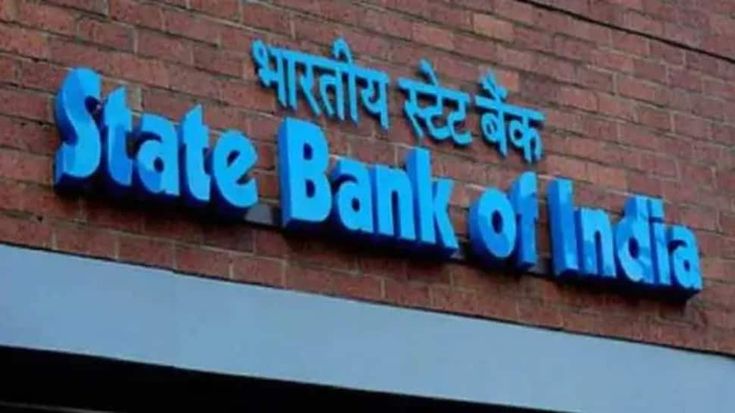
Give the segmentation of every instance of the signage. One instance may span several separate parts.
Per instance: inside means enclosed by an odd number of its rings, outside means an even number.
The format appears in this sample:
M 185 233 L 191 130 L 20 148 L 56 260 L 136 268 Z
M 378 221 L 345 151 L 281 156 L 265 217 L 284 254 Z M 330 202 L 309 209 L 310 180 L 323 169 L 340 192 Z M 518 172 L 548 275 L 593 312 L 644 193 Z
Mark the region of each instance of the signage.
M 237 216 L 258 203 L 257 179 L 248 175 L 259 157 L 248 137 L 240 131 L 226 130 L 211 148 L 201 106 L 194 106 L 176 125 L 173 121 L 152 113 L 143 113 L 136 123 L 127 104 L 124 86 L 102 98 L 100 74 L 88 68 L 76 68 L 64 80 L 55 102 L 55 116 L 62 141 L 55 158 L 54 185 L 60 191 L 78 191 L 102 187 L 114 196 L 136 196 L 144 199 L 177 201 L 196 208 L 208 208 L 220 215 Z M 461 248 L 447 212 L 454 182 L 451 178 L 432 176 L 431 151 L 418 145 L 406 153 L 403 169 L 379 164 L 369 165 L 357 159 L 339 156 L 334 167 L 329 169 L 329 143 L 323 129 L 311 122 L 286 116 L 277 135 L 281 222 L 284 229 L 305 231 L 326 226 L 346 236 L 366 242 L 385 244 L 420 254 L 451 256 Z M 574 206 L 572 181 L 559 177 L 548 184 L 547 198 L 553 274 L 561 279 L 602 281 L 688 296 L 702 290 L 698 245 L 693 231 L 683 226 L 665 224 L 663 200 L 636 194 L 627 199 L 622 217 L 614 224 L 604 210 Z M 506 157 L 510 146 L 529 164 L 540 160 L 543 150 L 540 130 L 545 116 L 539 111 L 507 103 L 507 92 L 490 71 L 480 79 L 478 95 L 442 86 L 430 61 L 421 60 L 418 71 L 424 79 L 399 78 L 396 85 L 405 97 L 403 111 L 415 137 L 446 141 L 463 149 L 473 143 L 473 132 L 464 124 L 470 107 L 481 114 L 478 127 L 482 139 Z M 358 123 L 362 112 L 375 119 L 384 130 L 390 130 L 388 106 L 391 80 L 387 73 L 356 64 L 346 42 L 339 38 L 333 45 L 331 58 L 270 46 L 258 40 L 252 43 L 252 56 L 261 85 L 275 90 L 277 102 L 287 109 L 296 109 L 302 99 L 315 115 Z M 539 210 L 537 175 L 532 171 L 522 173 L 507 191 L 489 187 L 468 208 L 468 250 L 480 264 L 490 267 L 509 264 L 522 271 L 536 265 L 539 259 L 536 245 Z

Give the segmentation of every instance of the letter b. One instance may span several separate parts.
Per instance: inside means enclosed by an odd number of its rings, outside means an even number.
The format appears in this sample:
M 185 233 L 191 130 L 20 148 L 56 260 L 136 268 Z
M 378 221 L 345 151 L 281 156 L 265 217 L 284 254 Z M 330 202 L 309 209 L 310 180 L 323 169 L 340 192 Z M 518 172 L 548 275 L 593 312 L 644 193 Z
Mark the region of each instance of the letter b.
M 286 118 L 279 129 L 278 140 L 279 165 L 282 215 L 282 226 L 288 228 L 306 224 L 310 224 L 322 222 L 329 216 L 332 200 L 330 186 L 326 173 L 329 159 L 327 143 L 321 128 L 313 123 L 292 118 Z

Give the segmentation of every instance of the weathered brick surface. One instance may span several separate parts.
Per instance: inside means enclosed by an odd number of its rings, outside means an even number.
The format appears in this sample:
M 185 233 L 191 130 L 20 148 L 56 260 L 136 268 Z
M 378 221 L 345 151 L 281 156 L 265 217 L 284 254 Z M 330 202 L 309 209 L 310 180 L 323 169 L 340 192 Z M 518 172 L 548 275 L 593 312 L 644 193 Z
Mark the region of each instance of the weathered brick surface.
M 277 1 L 1 0 L 0 13 L 0 242 L 160 267 L 204 276 L 495 319 L 597 335 L 735 354 L 735 151 L 735 37 L 735 2 L 724 0 L 671 2 L 660 0 L 465 0 Z M 90 66 L 105 76 L 105 90 L 126 84 L 130 106 L 178 118 L 194 103 L 202 103 L 214 138 L 225 128 L 239 128 L 254 140 L 261 158 L 256 173 L 262 197 L 273 205 L 279 199 L 274 134 L 285 111 L 278 107 L 273 92 L 259 87 L 249 55 L 250 42 L 256 38 L 325 55 L 336 35 L 346 37 L 358 62 L 388 70 L 393 78 L 412 75 L 419 57 L 430 58 L 444 83 L 474 91 L 478 75 L 491 67 L 511 92 L 511 101 L 540 107 L 549 119 L 543 132 L 546 156 L 535 168 L 544 187 L 552 176 L 561 175 L 575 179 L 577 201 L 618 213 L 628 193 L 641 192 L 664 197 L 669 219 L 695 228 L 701 244 L 705 291 L 687 302 L 674 303 L 529 276 L 512 275 L 455 262 L 423 262 L 396 251 L 374 251 L 370 244 L 345 245 L 240 223 L 217 223 L 187 211 L 146 208 L 96 197 L 61 197 L 50 186 L 52 157 L 58 141 L 51 115 L 52 99 L 62 77 L 73 66 Z M 484 186 L 505 186 L 526 167 L 515 153 L 504 160 L 478 138 L 468 150 L 433 143 L 435 172 L 457 179 L 451 212 L 458 234 L 466 234 L 464 209 Z M 414 138 L 402 118 L 400 94 L 392 90 L 391 129 L 387 134 L 366 117 L 359 126 L 324 121 L 333 153 L 397 165 Z M 548 254 L 548 234 L 542 230 L 538 237 L 541 250 Z M 469 117 L 473 130 L 478 117 Z

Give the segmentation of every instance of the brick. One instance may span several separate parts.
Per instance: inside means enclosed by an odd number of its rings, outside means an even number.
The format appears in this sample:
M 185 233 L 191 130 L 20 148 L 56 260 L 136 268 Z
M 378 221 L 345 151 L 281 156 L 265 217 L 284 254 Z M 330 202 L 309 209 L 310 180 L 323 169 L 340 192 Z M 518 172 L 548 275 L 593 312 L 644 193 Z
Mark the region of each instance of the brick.
M 361 16 L 358 22 L 361 26 L 377 33 L 387 33 L 391 36 L 398 37 L 407 40 L 411 38 L 412 32 L 412 21 L 401 16 L 387 13 L 380 11 L 367 8 L 361 11 Z
M 636 11 L 630 11 L 624 14 L 624 19 L 626 27 L 632 30 L 656 36 L 662 36 L 664 32 L 664 27 L 662 23 Z
M 17 12 L 16 5 L 14 0 L 7 0 L 0 3 L 0 21 L 10 21 L 15 20 Z
M 634 75 L 638 77 L 660 83 L 663 83 L 663 80 L 666 79 L 667 73 L 666 66 L 660 63 L 653 61 L 638 59 L 634 60 Z
M 283 260 L 265 258 L 249 255 L 237 255 L 233 257 L 232 266 L 232 279 L 236 281 L 255 284 L 281 287 L 285 285 L 285 269 Z
M 7 243 L 21 245 L 26 245 L 34 247 L 48 248 L 50 246 L 52 233 L 51 227 L 47 223 L 32 217 L 23 217 L 7 215 L 0 213 L 0 241 Z
M 110 4 L 110 15 L 113 19 L 136 25 L 154 29 L 162 30 L 164 26 L 163 10 L 160 6 L 153 3 L 142 3 L 136 0 L 109 0 Z
M 291 35 L 291 26 L 290 24 L 291 18 L 290 14 L 280 9 L 273 8 L 263 4 L 247 2 L 242 4 L 242 15 L 241 22 L 246 26 L 262 29 L 266 29 L 277 33 Z
M 23 204 L 23 210 L 34 215 L 49 218 L 56 218 L 71 221 L 82 219 L 82 213 L 78 199 L 73 197 L 59 197 L 50 187 L 37 185 L 26 185 L 22 194 Z
M 0 82 L 10 84 L 17 84 L 18 80 L 18 71 L 19 62 L 14 59 L 7 57 L 0 56 Z
M 663 38 L 670 40 L 677 43 L 682 43 L 688 46 L 697 48 L 699 45 L 699 31 L 695 29 L 672 23 L 664 23 L 664 29 Z
M 118 240 L 119 244 L 119 258 L 121 261 L 141 264 L 158 267 L 172 268 L 174 264 L 174 248 L 173 243 L 169 240 L 162 240 L 137 236 L 125 235 L 120 235 Z
M 724 144 L 728 146 L 735 144 L 735 126 L 716 124 L 714 123 L 712 132 L 713 138 L 716 141 Z
M 112 74 L 122 78 L 150 85 L 162 87 L 167 87 L 175 81 L 165 63 L 158 60 L 143 58 L 127 53 L 116 53 L 111 56 L 109 69 Z
M 510 67 L 522 70 L 531 70 L 535 63 L 535 55 L 527 52 L 515 50 L 498 46 L 495 53 L 495 59 L 502 62 L 506 65 Z
M 532 56 L 520 52 L 508 50 L 504 54 L 500 51 L 501 45 L 498 43 L 484 41 L 475 37 L 459 35 L 459 33 L 456 38 L 454 51 L 463 55 L 476 59 L 489 62 L 495 62 L 500 60 L 503 55 L 508 60 L 504 63 L 511 67 L 530 67 Z M 395 60 L 395 52 L 393 57 Z
M 479 313 L 479 308 L 478 297 L 476 293 L 467 291 L 456 290 L 442 286 L 433 286 L 430 288 L 431 304 L 432 307 L 440 311 L 469 315 L 475 315 Z
M 150 31 L 143 30 L 139 30 L 137 43 L 138 51 L 142 56 L 153 57 L 177 63 L 186 64 L 193 64 L 193 55 L 192 48 L 190 43 L 182 39 Z
M 581 86 L 600 91 L 607 92 L 612 92 L 614 88 L 613 79 L 613 75 L 609 73 L 591 68 L 580 67 L 576 68 L 576 83 Z M 608 113 L 601 106 L 599 110 L 603 113 Z
M 531 25 L 535 24 L 537 14 L 534 8 L 529 4 L 517 2 L 513 0 L 496 0 L 495 5 L 494 12 L 499 15 L 509 19 Z
M 636 110 L 638 117 L 638 121 L 644 125 L 665 131 L 671 130 L 671 116 L 670 112 L 645 106 L 638 106 Z
M 620 190 L 627 190 L 627 179 L 625 170 L 617 168 L 598 165 L 590 165 L 587 169 L 589 181 L 601 187 L 605 187 Z
M 87 223 L 97 227 L 130 232 L 139 234 L 143 232 L 144 222 L 144 217 L 140 210 L 126 205 L 113 205 L 106 199 L 98 199 L 90 198 L 83 200 L 83 208 L 85 212 Z
M 383 296 L 383 288 L 381 279 L 369 276 L 340 275 L 333 278 L 334 292 L 343 297 L 375 301 L 380 300 Z
M 132 51 L 133 45 L 133 31 L 129 28 L 121 25 L 89 19 L 83 19 L 78 24 L 78 35 L 82 38 L 102 45 L 121 50 Z
M 222 100 L 228 104 L 241 108 L 268 111 L 273 111 L 275 104 L 273 95 L 271 91 L 265 89 L 254 83 L 246 83 L 234 81 L 230 81 L 222 84 Z M 201 87 L 206 88 L 206 83 Z M 306 104 L 304 101 L 302 104 Z
M 194 65 L 198 68 L 216 73 L 237 77 L 242 77 L 244 71 L 243 66 L 243 57 L 232 53 L 209 47 L 198 47 L 194 49 Z
M 108 12 L 108 0 L 46 0 L 52 3 L 77 9 L 102 15 L 106 15 Z
M 26 199 L 25 201 L 24 196 L 27 186 L 27 184 L 10 179 L 0 179 L 0 198 L 3 202 L 0 207 L 3 211 L 7 211 L 20 212 L 25 210 Z
M 701 74 L 685 69 L 670 68 L 668 71 L 668 75 L 667 79 L 669 84 L 674 87 L 682 88 L 698 92 L 702 90 L 702 78 Z
M 594 93 L 583 89 L 568 87 L 563 87 L 560 91 L 560 103 L 568 105 L 577 108 L 589 111 L 595 111 L 598 107 L 597 98 Z
M 203 72 L 176 65 L 166 65 L 167 69 L 168 75 L 172 89 L 177 91 L 184 92 L 202 98 L 218 99 L 220 93 L 220 83 L 218 79 L 211 75 Z
M 286 270 L 286 287 L 304 291 L 328 294 L 333 293 L 333 279 L 334 275 L 331 271 L 324 269 L 316 269 L 308 268 L 296 265 L 289 265 Z
M 628 53 L 640 56 L 648 56 L 650 52 L 650 46 L 648 38 L 639 35 L 621 31 L 612 31 L 612 44 L 615 49 Z
M 163 9 L 163 17 L 165 30 L 169 33 L 204 42 L 218 45 L 220 32 L 220 28 L 216 23 L 197 16 L 197 15 L 173 9 Z
M 5 51 L 19 55 L 37 58 L 44 58 L 48 56 L 49 52 L 49 48 L 47 36 L 41 32 L 29 30 L 21 28 L 8 26 L 0 23 L 0 50 Z
M 629 100 L 602 93 L 598 93 L 597 96 L 599 111 L 612 117 L 616 117 L 625 120 L 630 121 L 635 118 L 635 111 L 633 105 L 631 105 Z
M 654 150 L 660 150 L 664 145 L 656 132 L 650 129 L 629 124 L 625 124 L 620 126 L 619 140 L 626 145 Z
M 68 10 L 57 7 L 50 6 L 40 3 L 23 0 L 16 3 L 16 16 L 17 20 L 22 22 L 37 29 L 68 35 L 74 34 L 75 28 L 75 15 Z
M 478 34 L 492 38 L 512 42 L 514 38 L 514 29 L 512 24 L 506 21 L 498 19 L 489 15 L 478 13 L 474 13 L 472 18 L 473 24 L 473 30 Z
M 177 245 L 174 250 L 175 254 L 175 269 L 182 272 L 196 274 L 213 276 L 223 278 L 229 278 L 230 274 L 230 257 L 229 253 L 222 251 L 213 249 L 203 248 L 199 246 L 181 245 Z
M 54 248 L 61 251 L 90 256 L 115 259 L 117 255 L 117 238 L 116 234 L 110 231 L 93 228 L 81 225 L 59 224 L 54 226 L 53 230 Z
M 606 0 L 591 0 L 589 6 L 590 11 L 589 15 L 593 20 L 606 22 L 614 26 L 624 26 L 624 12 L 626 9 L 617 4 L 613 4 Z
M 222 18 L 237 21 L 240 17 L 240 4 L 239 0 L 190 0 L 190 7 L 195 10 Z
M 372 35 L 350 30 L 344 30 L 342 33 L 342 37 L 348 42 L 353 53 L 356 53 L 358 57 L 369 56 L 383 60 L 388 60 L 389 58 L 392 47 L 391 42 L 385 40 L 377 36 Z
M 661 59 L 670 64 L 679 66 L 684 64 L 684 52 L 680 49 L 674 46 L 661 42 L 656 41 L 652 41 L 650 45 L 650 56 L 657 59 Z
M 534 70 L 560 81 L 567 82 L 573 82 L 575 79 L 575 66 L 567 61 L 566 60 L 558 59 L 541 55 L 536 55 L 533 67 Z
M 427 308 L 430 304 L 430 300 L 429 287 L 419 283 L 411 283 L 398 281 L 390 279 L 384 280 L 385 296 L 386 301 L 398 305 L 410 307 L 420 307 Z
M 631 73 L 634 69 L 634 58 L 630 55 L 618 52 L 606 50 L 593 50 L 591 58 L 592 64 L 598 67 L 626 73 Z
M 414 23 L 412 30 L 412 39 L 416 42 L 434 47 L 452 50 L 454 46 L 454 35 L 450 31 L 423 23 Z
M 48 97 L 28 91 L 0 89 L 0 107 L 3 107 L 5 114 L 12 115 L 32 120 L 47 120 L 49 115 L 49 109 L 50 103 Z
M 725 106 L 720 99 L 706 97 L 701 95 L 696 95 L 691 97 L 692 109 L 693 114 L 710 119 L 717 120 L 724 120 L 725 116 Z
M 670 157 L 653 154 L 646 154 L 641 157 L 642 167 L 654 175 L 662 177 L 671 178 L 677 177 L 678 173 L 677 163 L 676 160 Z
M 38 89 L 50 92 L 55 92 L 61 84 L 67 71 L 61 66 L 51 65 L 45 63 L 32 61 L 22 61 L 20 64 L 20 82 L 23 87 L 34 89 Z
M 49 46 L 51 61 L 69 67 L 86 66 L 104 73 L 111 64 L 112 56 L 109 52 L 102 50 L 95 46 L 81 44 L 75 42 L 71 42 L 58 38 L 51 38 Z
M 46 184 L 51 183 L 51 160 L 50 158 L 7 149 L 0 149 L 0 176 L 14 179 L 18 181 Z
M 662 101 L 662 88 L 659 86 L 646 81 L 631 77 L 617 77 L 616 80 L 618 93 L 623 96 L 653 103 L 657 103 Z
M 536 300 L 522 300 L 517 302 L 518 319 L 529 324 L 553 328 L 561 328 L 563 324 L 563 318 L 562 313 L 559 307 L 552 304 Z
M 674 132 L 678 134 L 690 136 L 695 138 L 704 139 L 708 138 L 711 134 L 710 130 L 711 122 L 701 118 L 690 116 L 683 114 L 677 113 L 673 115 Z

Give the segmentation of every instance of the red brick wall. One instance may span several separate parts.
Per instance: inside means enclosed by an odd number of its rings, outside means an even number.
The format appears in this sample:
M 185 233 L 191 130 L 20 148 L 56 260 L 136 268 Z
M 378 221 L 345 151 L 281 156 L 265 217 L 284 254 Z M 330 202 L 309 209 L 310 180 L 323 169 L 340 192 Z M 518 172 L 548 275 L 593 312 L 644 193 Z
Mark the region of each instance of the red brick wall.
M 242 2 L 238 0 L 169 0 L 162 2 L 135 0 L 0 0 L 0 241 L 153 266 L 245 282 L 504 320 L 572 331 L 735 354 L 735 278 L 730 267 L 735 261 L 735 65 L 733 1 L 709 0 L 706 7 L 695 8 L 697 1 L 629 0 L 379 0 L 354 2 L 323 0 Z M 432 263 L 362 247 L 289 235 L 243 223 L 215 223 L 185 211 L 130 207 L 101 197 L 61 198 L 50 188 L 52 156 L 59 142 L 50 111 L 53 96 L 68 68 L 86 64 L 105 75 L 106 90 L 125 83 L 131 107 L 178 118 L 195 102 L 204 103 L 206 120 L 213 129 L 239 128 L 255 140 L 261 157 L 257 174 L 262 197 L 275 204 L 278 198 L 273 135 L 285 112 L 277 107 L 273 93 L 257 85 L 248 48 L 255 37 L 323 55 L 337 35 L 346 37 L 358 62 L 388 70 L 393 78 L 413 75 L 419 57 L 431 58 L 443 82 L 474 91 L 479 74 L 492 67 L 511 92 L 511 101 L 543 109 L 549 119 L 543 134 L 546 156 L 535 168 L 543 181 L 562 174 L 575 180 L 577 202 L 618 212 L 631 191 L 664 197 L 668 219 L 694 228 L 700 240 L 705 290 L 687 302 L 674 303 L 528 276 L 518 277 L 459 263 Z M 526 167 L 515 154 L 504 160 L 478 139 L 468 150 L 454 150 L 448 145 L 433 145 L 434 173 L 457 179 L 452 212 L 458 233 L 465 233 L 462 209 L 486 186 L 505 186 Z M 401 95 L 392 90 L 392 129 L 385 135 L 373 121 L 364 120 L 358 127 L 324 121 L 333 153 L 396 165 L 414 139 L 401 115 Z M 540 231 L 541 247 L 548 251 L 548 234 Z

